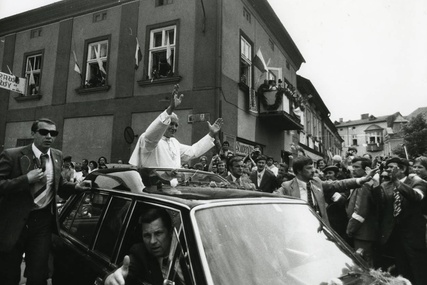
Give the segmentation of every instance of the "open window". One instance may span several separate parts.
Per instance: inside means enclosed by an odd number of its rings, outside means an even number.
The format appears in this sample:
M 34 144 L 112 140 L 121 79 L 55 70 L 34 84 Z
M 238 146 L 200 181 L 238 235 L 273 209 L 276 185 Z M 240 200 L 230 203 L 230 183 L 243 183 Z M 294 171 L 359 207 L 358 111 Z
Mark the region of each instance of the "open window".
M 114 250 L 120 241 L 119 239 L 121 230 L 122 226 L 123 227 L 126 215 L 127 214 L 131 204 L 131 199 L 129 199 L 118 197 L 113 197 L 109 206 L 107 212 L 100 228 L 99 232 L 94 248 L 95 252 L 102 255 L 110 261 L 112 261 L 113 253 Z
M 26 96 L 32 96 L 41 94 L 40 93 L 41 79 L 42 69 L 43 55 L 40 51 L 38 53 L 27 55 L 25 61 L 25 76 L 27 79 L 27 87 Z
M 146 254 L 145 258 L 149 259 L 152 258 L 146 249 L 144 241 L 144 231 L 143 233 L 144 224 L 150 224 L 150 219 L 161 219 L 164 225 L 163 219 L 167 219 L 167 223 L 171 224 L 170 231 L 167 231 L 168 240 L 170 251 L 161 269 L 165 279 L 176 280 L 178 278 L 185 282 L 180 282 L 188 285 L 195 284 L 185 236 L 181 213 L 177 210 L 162 206 L 138 201 L 131 211 L 131 217 L 119 252 L 117 262 L 121 263 L 125 255 L 130 253 L 132 247 L 143 249 L 137 251 Z M 156 209 L 157 213 L 147 212 L 148 209 Z M 145 277 L 141 276 L 139 282 L 146 282 L 146 280 L 141 280 Z M 163 218 L 155 218 L 160 214 Z M 154 234 L 159 236 L 159 232 Z
M 276 83 L 276 85 L 278 84 L 278 80 L 282 78 L 282 68 L 270 67 L 268 67 L 268 73 L 267 78 L 270 82 L 270 80 Z
M 240 83 L 244 84 L 249 87 L 252 87 L 252 44 L 242 36 L 241 35 L 240 46 L 241 50 L 240 57 Z
M 62 230 L 66 231 L 73 239 L 85 246 L 89 247 L 95 237 L 97 227 L 108 201 L 108 195 L 99 193 L 85 193 L 78 202 L 74 204 L 72 208 L 60 226 Z
M 150 32 L 149 51 L 148 78 L 152 80 L 155 79 L 170 77 L 175 74 L 176 66 L 176 53 L 177 25 L 172 25 L 170 26 L 153 29 Z
M 99 87 L 107 85 L 107 75 L 109 44 L 109 39 L 105 39 L 94 42 L 88 43 L 86 52 L 87 56 L 86 59 L 85 82 L 85 87 L 90 88 L 95 87 Z

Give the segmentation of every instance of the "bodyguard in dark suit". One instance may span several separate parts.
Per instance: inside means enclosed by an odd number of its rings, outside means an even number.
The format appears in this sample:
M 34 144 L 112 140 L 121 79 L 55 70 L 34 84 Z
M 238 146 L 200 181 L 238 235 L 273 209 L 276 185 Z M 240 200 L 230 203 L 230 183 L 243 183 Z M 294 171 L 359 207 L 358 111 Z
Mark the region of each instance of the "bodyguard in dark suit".
M 386 161 L 386 170 L 391 180 L 381 184 L 382 203 L 380 229 L 381 233 L 380 237 L 381 245 L 386 246 L 390 246 L 394 252 L 397 270 L 399 274 L 408 279 L 415 285 L 422 285 L 427 284 L 427 254 L 425 238 L 426 224 L 422 212 L 422 200 L 427 198 L 426 187 L 425 182 L 419 179 L 408 177 L 409 165 L 408 160 L 395 157 Z
M 67 182 L 61 177 L 62 157 L 61 151 L 50 148 L 58 134 L 55 123 L 48 119 L 40 119 L 31 126 L 31 133 L 34 139 L 33 144 L 22 147 L 4 150 L 0 155 L 0 283 L 4 285 L 15 285 L 19 283 L 20 277 L 20 269 L 23 253 L 25 253 L 27 285 L 45 284 L 48 277 L 48 259 L 50 250 L 52 233 L 57 231 L 56 206 L 55 200 L 57 195 L 70 195 L 76 190 L 82 190 L 87 189 L 77 184 Z
M 263 155 L 261 155 L 256 158 L 257 170 L 252 172 L 250 175 L 250 180 L 254 183 L 257 188 L 258 191 L 266 192 L 271 193 L 276 189 L 277 189 L 277 183 L 276 176 L 270 170 L 265 167 L 266 165 L 267 157 Z

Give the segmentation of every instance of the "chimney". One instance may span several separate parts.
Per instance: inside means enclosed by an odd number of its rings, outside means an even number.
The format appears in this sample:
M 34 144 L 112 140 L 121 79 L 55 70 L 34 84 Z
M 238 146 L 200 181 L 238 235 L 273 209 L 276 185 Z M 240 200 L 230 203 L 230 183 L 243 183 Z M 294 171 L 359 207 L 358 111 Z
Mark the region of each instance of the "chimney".
M 343 118 L 339 118 L 339 122 L 342 123 L 343 123 Z
M 363 120 L 364 119 L 368 119 L 369 117 L 369 113 L 364 113 L 366 114 L 361 114 L 361 119 Z

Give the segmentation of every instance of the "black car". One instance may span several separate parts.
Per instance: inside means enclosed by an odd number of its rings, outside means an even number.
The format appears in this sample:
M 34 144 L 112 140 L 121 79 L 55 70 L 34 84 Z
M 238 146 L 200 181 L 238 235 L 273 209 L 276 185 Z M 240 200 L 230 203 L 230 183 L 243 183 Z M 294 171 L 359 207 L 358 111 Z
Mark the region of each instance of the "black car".
M 147 169 L 115 168 L 92 172 L 86 179 L 92 182 L 92 190 L 70 197 L 59 216 L 60 234 L 54 238 L 54 284 L 103 284 L 106 275 L 118 268 L 132 245 L 142 241 L 141 227 L 139 216 L 144 207 L 153 206 L 166 209 L 172 219 L 175 233 L 171 256 L 185 258 L 185 284 L 269 284 L 328 284 L 331 280 L 345 284 L 366 284 L 373 280 L 362 259 L 351 250 L 302 200 L 282 197 L 271 194 L 231 188 L 225 179 L 215 174 L 202 171 L 183 169 Z

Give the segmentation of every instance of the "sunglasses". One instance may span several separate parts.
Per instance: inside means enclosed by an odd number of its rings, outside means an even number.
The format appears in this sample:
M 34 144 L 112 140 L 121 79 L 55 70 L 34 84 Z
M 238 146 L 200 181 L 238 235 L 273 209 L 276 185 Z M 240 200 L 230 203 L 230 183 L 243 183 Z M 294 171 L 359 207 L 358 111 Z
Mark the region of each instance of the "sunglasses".
M 38 133 L 43 136 L 47 136 L 50 132 L 50 134 L 52 137 L 56 137 L 59 133 L 58 131 L 54 130 L 38 129 L 40 130 L 37 130 Z

